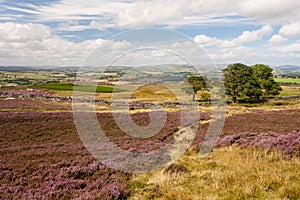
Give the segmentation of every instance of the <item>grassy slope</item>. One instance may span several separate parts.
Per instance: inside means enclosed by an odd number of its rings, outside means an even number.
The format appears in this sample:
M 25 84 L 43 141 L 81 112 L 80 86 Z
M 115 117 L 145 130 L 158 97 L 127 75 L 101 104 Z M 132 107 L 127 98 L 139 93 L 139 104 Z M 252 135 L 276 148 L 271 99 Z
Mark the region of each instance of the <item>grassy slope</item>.
M 130 185 L 133 194 L 131 199 L 183 199 L 187 200 L 206 199 L 284 199 L 300 199 L 300 161 L 295 159 L 287 160 L 282 157 L 280 153 L 272 152 L 267 154 L 261 150 L 249 149 L 241 149 L 233 147 L 227 148 L 215 149 L 213 153 L 202 159 L 199 159 L 197 154 L 191 153 L 184 156 L 178 163 L 185 166 L 188 172 L 170 174 L 166 173 L 162 170 L 145 174 L 137 175 L 131 180 Z

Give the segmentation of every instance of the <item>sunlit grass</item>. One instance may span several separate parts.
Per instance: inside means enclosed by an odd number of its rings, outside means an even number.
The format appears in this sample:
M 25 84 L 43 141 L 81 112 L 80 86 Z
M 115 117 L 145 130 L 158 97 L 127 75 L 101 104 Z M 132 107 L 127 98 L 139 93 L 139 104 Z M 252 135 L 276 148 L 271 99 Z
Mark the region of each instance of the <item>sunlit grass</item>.
M 295 85 L 291 86 L 281 86 L 283 90 L 283 92 L 282 90 L 279 96 L 293 96 L 300 95 L 300 85 Z
M 144 85 L 136 89 L 131 96 L 132 100 L 135 101 L 143 101 L 162 102 L 166 102 L 168 101 L 173 102 L 177 100 L 176 96 L 169 88 L 162 85 L 152 84 L 147 84 L 149 85 Z
M 290 78 L 275 78 L 275 81 L 279 83 L 291 83 L 300 84 L 300 79 Z
M 177 162 L 178 165 L 183 164 L 186 168 L 188 172 L 176 173 L 166 173 L 162 170 L 145 174 L 135 175 L 129 184 L 132 191 L 132 195 L 131 199 L 197 199 L 263 199 L 300 199 L 300 164 L 299 160 L 293 159 L 286 160 L 280 153 L 272 152 L 266 154 L 264 151 L 255 149 L 241 149 L 234 147 L 216 149 L 216 150 L 201 160 L 196 153 L 187 153 L 181 160 Z

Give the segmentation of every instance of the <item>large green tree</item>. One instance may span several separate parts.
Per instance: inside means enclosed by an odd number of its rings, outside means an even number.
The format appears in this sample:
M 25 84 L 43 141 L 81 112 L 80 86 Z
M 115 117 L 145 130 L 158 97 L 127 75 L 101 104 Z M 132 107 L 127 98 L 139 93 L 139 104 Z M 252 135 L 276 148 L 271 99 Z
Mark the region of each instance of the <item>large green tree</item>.
M 254 75 L 253 70 L 252 68 L 240 63 L 236 63 L 230 65 L 226 68 L 222 70 L 222 71 L 224 75 L 224 82 L 225 90 L 226 94 L 232 97 L 233 102 L 237 102 L 238 99 L 243 100 L 248 100 L 255 101 L 259 100 L 261 95 L 262 95 L 261 88 L 258 80 Z
M 190 76 L 186 78 L 186 80 L 188 83 L 189 84 L 185 86 L 185 91 L 190 94 L 193 94 L 193 100 L 195 100 L 195 95 L 196 95 L 198 91 L 203 90 L 207 90 L 207 81 L 205 77 L 201 76 Z
M 274 80 L 272 72 L 274 70 L 268 66 L 261 64 L 257 64 L 251 67 L 253 70 L 254 76 L 257 78 L 262 89 L 262 91 L 263 97 L 267 97 L 267 98 L 278 95 L 282 89 L 278 83 Z

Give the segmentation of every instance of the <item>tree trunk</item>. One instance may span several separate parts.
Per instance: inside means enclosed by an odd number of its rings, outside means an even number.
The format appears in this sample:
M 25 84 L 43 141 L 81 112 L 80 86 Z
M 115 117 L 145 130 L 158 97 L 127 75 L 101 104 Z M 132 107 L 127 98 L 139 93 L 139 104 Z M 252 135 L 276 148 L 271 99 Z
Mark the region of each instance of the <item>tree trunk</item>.
M 237 98 L 236 98 L 235 94 L 232 98 L 234 103 L 236 103 Z

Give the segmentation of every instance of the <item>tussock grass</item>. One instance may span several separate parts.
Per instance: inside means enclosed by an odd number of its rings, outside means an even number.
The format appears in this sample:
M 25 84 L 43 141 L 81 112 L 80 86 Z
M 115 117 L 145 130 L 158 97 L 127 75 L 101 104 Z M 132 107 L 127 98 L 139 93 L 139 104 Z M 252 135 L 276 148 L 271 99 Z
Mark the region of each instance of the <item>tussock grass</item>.
M 275 152 L 264 153 L 264 151 L 256 149 L 240 149 L 236 147 L 228 147 L 224 148 L 216 149 L 211 154 L 199 160 L 197 153 L 188 153 L 183 156 L 181 160 L 176 163 L 180 166 L 184 165 L 187 171 L 183 173 L 165 173 L 165 171 L 161 170 L 145 174 L 135 175 L 129 184 L 132 195 L 130 199 L 182 199 L 186 200 L 207 199 L 274 199 L 300 199 L 300 162 L 296 158 L 287 160 L 283 157 L 281 153 Z
M 282 90 L 279 96 L 293 96 L 300 95 L 300 85 L 291 85 L 287 86 L 281 86 L 283 90 L 283 92 Z

